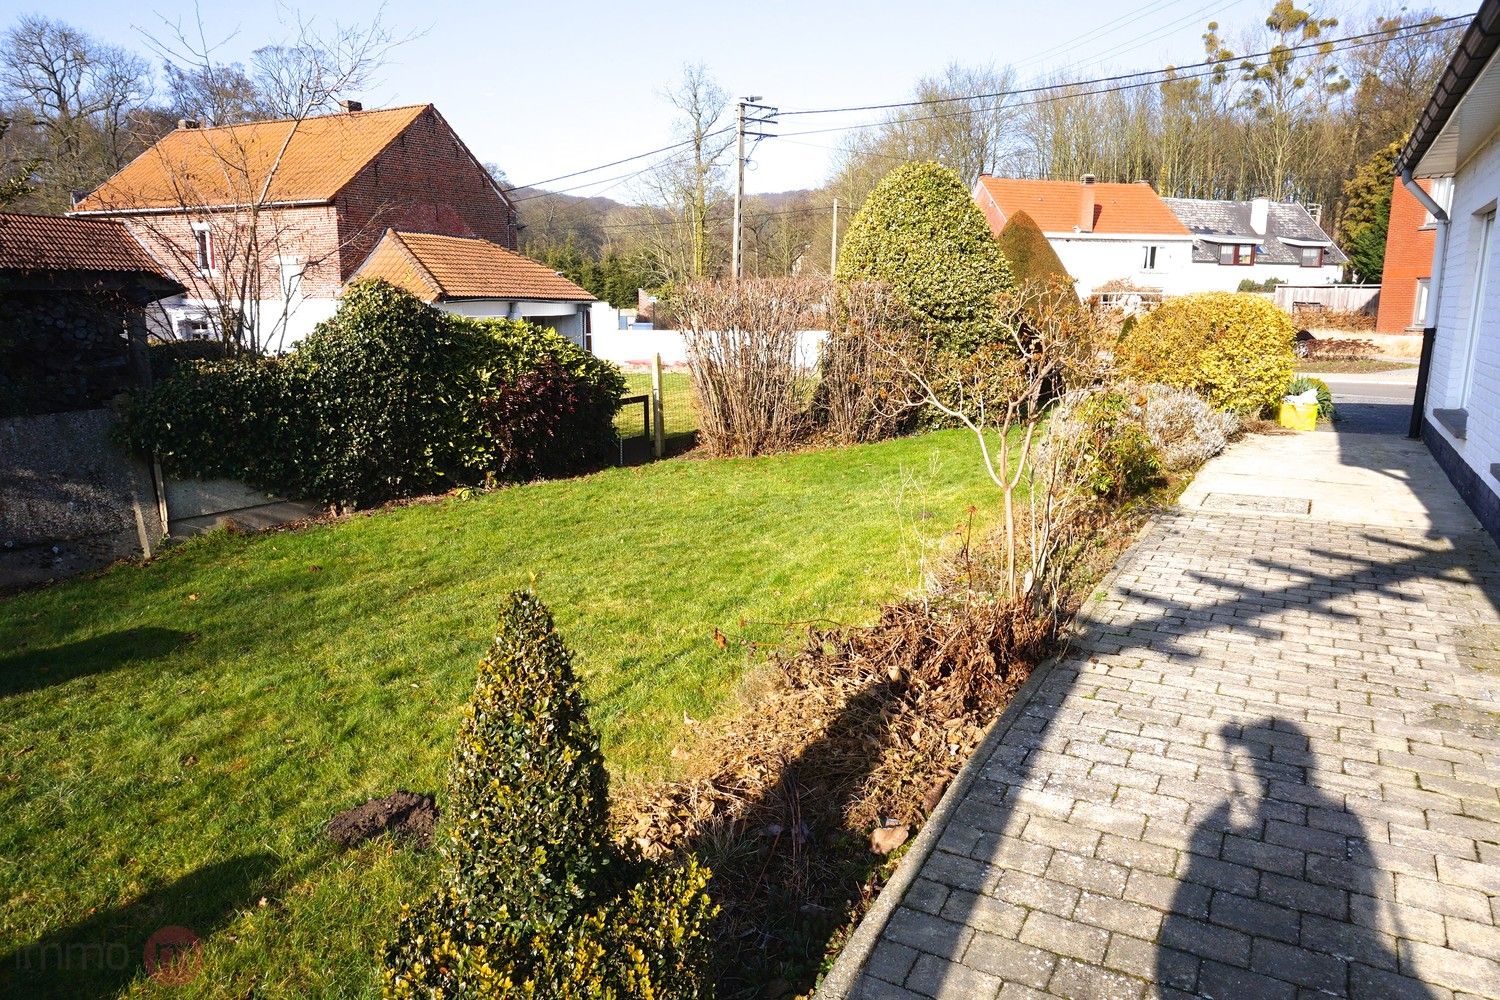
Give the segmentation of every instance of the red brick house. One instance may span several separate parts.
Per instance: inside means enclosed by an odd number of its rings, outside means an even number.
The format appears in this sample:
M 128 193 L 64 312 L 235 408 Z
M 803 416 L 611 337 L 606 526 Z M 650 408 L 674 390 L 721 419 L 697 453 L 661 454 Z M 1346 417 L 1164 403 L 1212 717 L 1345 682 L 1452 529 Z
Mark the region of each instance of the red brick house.
M 419 105 L 367 111 L 349 101 L 344 112 L 300 120 L 264 121 L 206 129 L 188 120 L 75 205 L 74 215 L 122 219 L 188 290 L 167 306 L 171 332 L 180 337 L 213 336 L 227 325 L 238 325 L 246 341 L 263 351 L 289 348 L 336 308 L 336 296 L 389 228 L 477 239 L 511 249 L 516 247 L 516 212 L 510 200 L 433 105 Z
M 1431 216 L 1397 178 L 1393 185 L 1376 328 L 1379 333 L 1419 332 L 1423 329 L 1435 247 L 1436 225 Z M 1444 205 L 1451 179 L 1421 181 L 1420 186 Z

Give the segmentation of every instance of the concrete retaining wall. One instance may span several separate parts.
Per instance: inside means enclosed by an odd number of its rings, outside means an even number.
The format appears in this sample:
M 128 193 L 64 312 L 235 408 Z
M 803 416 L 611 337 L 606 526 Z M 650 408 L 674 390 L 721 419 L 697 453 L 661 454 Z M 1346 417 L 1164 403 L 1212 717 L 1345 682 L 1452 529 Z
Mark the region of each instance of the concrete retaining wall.
M 117 416 L 107 408 L 0 419 L 0 587 L 22 586 L 95 568 L 120 558 L 154 550 L 164 533 L 149 469 L 112 442 Z

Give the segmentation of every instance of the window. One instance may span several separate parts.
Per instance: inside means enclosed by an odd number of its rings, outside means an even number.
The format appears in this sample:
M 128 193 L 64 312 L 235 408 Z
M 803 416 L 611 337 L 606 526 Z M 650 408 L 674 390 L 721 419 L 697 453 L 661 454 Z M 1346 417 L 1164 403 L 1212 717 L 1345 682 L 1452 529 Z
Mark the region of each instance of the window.
M 1477 350 L 1486 312 L 1491 244 L 1496 217 L 1496 210 L 1491 208 L 1478 219 L 1479 241 L 1475 256 L 1473 296 L 1468 321 L 1467 339 L 1458 384 L 1460 397 L 1456 403 L 1461 410 L 1467 408 L 1471 397 Z
M 1300 267 L 1313 268 L 1321 267 L 1323 263 L 1324 248 L 1320 247 L 1304 247 L 1300 249 Z
M 1451 207 L 1451 203 L 1453 188 L 1453 178 L 1449 177 L 1433 178 L 1429 185 L 1428 192 L 1431 198 L 1446 211 Z M 1422 228 L 1427 228 L 1435 226 L 1436 220 L 1430 212 L 1425 212 Z
M 1219 246 L 1219 264 L 1224 265 L 1250 265 L 1254 263 L 1256 247 L 1252 244 L 1224 244 Z
M 196 267 L 201 272 L 209 272 L 213 270 L 214 262 L 212 232 L 206 224 L 194 224 L 192 228 L 195 244 Z
M 278 256 L 279 273 L 282 296 L 284 300 L 290 301 L 296 298 L 299 292 L 304 270 L 299 258 L 294 256 Z
M 1144 270 L 1155 270 L 1157 266 L 1157 258 L 1158 246 L 1152 245 L 1146 245 L 1144 249 L 1142 268 Z
M 1416 287 L 1411 325 L 1415 327 L 1425 327 L 1428 307 L 1429 278 L 1421 278 L 1416 280 Z

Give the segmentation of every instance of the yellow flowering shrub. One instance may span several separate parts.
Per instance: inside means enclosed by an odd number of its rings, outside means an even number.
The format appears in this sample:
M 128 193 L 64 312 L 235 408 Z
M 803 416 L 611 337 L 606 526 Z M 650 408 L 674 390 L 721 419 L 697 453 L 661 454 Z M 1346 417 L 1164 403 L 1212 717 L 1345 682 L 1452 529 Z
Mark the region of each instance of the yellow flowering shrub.
M 1278 402 L 1293 375 L 1295 329 L 1289 317 L 1268 300 L 1245 293 L 1209 292 L 1170 298 L 1124 333 L 1117 347 L 1116 360 L 1123 373 L 1140 380 L 1191 390 L 1205 397 L 1215 408 L 1242 413 L 1257 413 Z

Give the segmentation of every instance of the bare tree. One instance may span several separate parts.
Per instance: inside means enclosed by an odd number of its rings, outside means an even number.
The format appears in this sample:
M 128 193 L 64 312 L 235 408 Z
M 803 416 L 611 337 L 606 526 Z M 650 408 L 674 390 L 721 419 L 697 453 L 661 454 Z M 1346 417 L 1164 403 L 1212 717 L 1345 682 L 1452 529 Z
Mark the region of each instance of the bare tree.
M 8 106 L 12 130 L 31 132 L 38 159 L 35 207 L 56 212 L 69 208 L 71 191 L 92 188 L 97 182 L 120 167 L 141 148 L 125 128 L 132 114 L 145 106 L 151 94 L 149 67 L 145 60 L 123 48 L 103 44 L 64 23 L 38 15 L 24 15 L 0 39 L 0 102 Z
M 307 275 L 337 267 L 341 250 L 365 233 L 344 233 L 338 246 L 310 256 L 302 217 L 277 206 L 274 193 L 288 150 L 311 118 L 336 106 L 337 99 L 366 84 L 400 42 L 378 19 L 366 26 L 341 26 L 321 32 L 309 21 L 298 17 L 286 42 L 257 49 L 252 75 L 217 58 L 225 42 L 208 39 L 200 14 L 191 22 L 168 22 L 163 33 L 147 36 L 148 43 L 200 97 L 217 103 L 218 112 L 233 115 L 252 109 L 223 103 L 222 98 L 250 96 L 255 112 L 277 115 L 282 127 L 268 146 L 264 130 L 230 125 L 200 132 L 191 140 L 193 156 L 175 159 L 157 146 L 154 150 L 170 189 L 170 212 L 138 215 L 134 223 L 150 237 L 153 246 L 175 262 L 179 274 L 192 276 L 190 293 L 210 304 L 214 331 L 231 351 L 262 352 L 280 347 Z M 211 234 L 212 262 L 203 261 L 198 232 Z M 265 305 L 275 304 L 267 323 Z
M 644 220 L 641 227 L 650 233 L 651 248 L 661 270 L 677 279 L 701 279 L 712 275 L 722 255 L 722 240 L 715 246 L 713 214 L 725 199 L 724 161 L 734 141 L 733 126 L 721 125 L 730 102 L 727 93 L 719 87 L 702 64 L 685 65 L 680 81 L 663 95 L 678 112 L 677 137 L 684 143 L 684 150 L 665 159 L 651 172 L 646 183 L 656 204 L 665 208 L 668 216 L 667 224 L 651 227 Z

